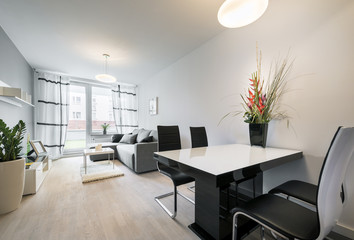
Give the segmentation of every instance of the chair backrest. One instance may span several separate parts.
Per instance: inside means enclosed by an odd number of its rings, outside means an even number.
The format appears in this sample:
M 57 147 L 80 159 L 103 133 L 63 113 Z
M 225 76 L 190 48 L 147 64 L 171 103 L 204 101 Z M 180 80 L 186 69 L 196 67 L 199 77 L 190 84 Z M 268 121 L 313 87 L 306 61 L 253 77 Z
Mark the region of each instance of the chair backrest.
M 317 211 L 320 224 L 320 236 L 316 239 L 324 239 L 327 234 L 329 233 L 336 223 L 341 214 L 343 208 L 344 194 L 342 186 L 346 173 L 349 162 L 354 160 L 354 128 L 346 128 L 340 127 L 337 131 L 331 143 L 323 164 L 320 175 L 317 196 Z
M 180 138 L 179 127 L 177 126 L 157 126 L 158 138 L 158 151 L 178 150 L 181 149 L 181 143 Z
M 191 140 L 192 144 L 192 148 L 203 147 L 209 146 L 208 145 L 207 135 L 206 132 L 205 127 L 190 127 Z

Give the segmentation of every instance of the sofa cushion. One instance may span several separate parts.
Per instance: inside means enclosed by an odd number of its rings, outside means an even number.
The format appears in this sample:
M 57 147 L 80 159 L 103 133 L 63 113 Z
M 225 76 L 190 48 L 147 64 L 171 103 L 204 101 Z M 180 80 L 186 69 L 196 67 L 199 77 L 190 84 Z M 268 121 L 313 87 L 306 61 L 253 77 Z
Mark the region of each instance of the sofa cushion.
M 138 134 L 140 130 L 141 129 L 137 129 L 133 130 L 134 131 L 130 134 Z
M 153 137 L 153 142 L 154 142 L 158 141 L 158 137 L 157 132 L 156 130 L 151 130 L 150 134 L 148 135 Z
M 124 135 L 125 134 L 115 134 L 113 135 L 112 136 L 112 143 L 117 143 L 121 140 Z
M 141 143 L 144 142 L 152 142 L 153 140 L 153 136 L 149 136 L 145 138 L 140 141 Z
M 142 140 L 148 137 L 151 131 L 151 130 L 140 129 L 139 133 L 138 133 L 136 141 L 139 143 L 143 141 Z
M 124 134 L 124 135 L 120 141 L 119 142 L 119 143 L 123 143 L 134 144 L 136 140 L 137 134 Z

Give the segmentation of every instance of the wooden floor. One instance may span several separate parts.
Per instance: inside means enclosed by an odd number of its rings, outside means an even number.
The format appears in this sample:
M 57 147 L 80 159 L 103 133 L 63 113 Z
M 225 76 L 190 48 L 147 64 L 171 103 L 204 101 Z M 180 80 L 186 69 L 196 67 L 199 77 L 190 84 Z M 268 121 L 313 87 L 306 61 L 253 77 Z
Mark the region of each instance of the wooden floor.
M 145 239 L 180 239 L 186 240 L 200 239 L 186 227 L 194 221 L 194 205 L 179 197 L 178 202 L 178 215 L 174 221 L 154 202 L 154 197 L 172 190 L 173 186 L 171 181 L 156 171 L 138 175 L 134 173 L 119 162 L 115 161 L 117 167 L 123 171 L 126 176 L 82 184 L 79 169 L 82 162 L 82 156 L 74 158 L 66 158 L 55 161 L 51 170 L 37 194 L 23 197 L 20 207 L 16 211 L 0 216 L 0 240 L 17 240 L 30 239 L 37 240 L 44 239 L 48 240 L 57 239 L 97 239 L 101 240 L 106 239 L 132 240 Z M 193 193 L 186 188 L 190 185 L 180 186 L 180 191 L 193 198 Z M 173 197 L 163 200 L 168 206 L 172 208 Z M 249 240 L 258 239 L 250 235 Z

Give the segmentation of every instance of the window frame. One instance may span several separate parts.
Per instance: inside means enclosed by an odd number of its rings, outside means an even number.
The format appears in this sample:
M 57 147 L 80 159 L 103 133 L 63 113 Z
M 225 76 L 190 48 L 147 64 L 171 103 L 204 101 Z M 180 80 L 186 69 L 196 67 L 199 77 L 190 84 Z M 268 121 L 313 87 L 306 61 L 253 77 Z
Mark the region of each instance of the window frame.
M 117 133 L 116 127 L 114 132 L 109 132 L 108 131 L 106 135 L 103 135 L 103 131 L 99 132 L 100 131 L 93 131 L 92 126 L 92 110 L 93 112 L 92 105 L 92 95 L 92 88 L 95 87 L 106 88 L 110 90 L 111 90 L 111 85 L 98 84 L 94 83 L 85 83 L 81 81 L 77 81 L 72 79 L 71 81 L 71 85 L 80 86 L 85 88 L 86 100 L 86 134 L 85 132 L 86 140 L 86 146 L 91 143 L 93 143 L 95 138 L 98 136 L 106 136 L 108 137 L 112 135 Z M 64 154 L 70 154 L 79 152 L 83 150 L 83 148 L 76 148 L 74 149 L 64 149 Z M 76 105 L 76 102 L 74 102 L 73 105 Z M 83 117 L 82 113 L 81 111 L 81 117 Z M 84 99 L 80 99 L 81 102 Z M 114 119 L 114 114 L 113 116 L 113 121 Z M 75 95 L 75 99 L 76 101 L 76 97 Z M 76 111 L 75 114 L 76 116 Z

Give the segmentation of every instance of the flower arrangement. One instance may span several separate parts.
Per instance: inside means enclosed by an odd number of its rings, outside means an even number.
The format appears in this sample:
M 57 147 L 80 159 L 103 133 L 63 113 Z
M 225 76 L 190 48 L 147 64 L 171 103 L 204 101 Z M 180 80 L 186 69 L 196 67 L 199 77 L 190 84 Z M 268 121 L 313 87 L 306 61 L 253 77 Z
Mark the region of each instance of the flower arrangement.
M 276 62 L 275 66 L 271 66 L 267 83 L 266 85 L 261 75 L 261 64 L 262 56 L 257 47 L 257 71 L 251 74 L 250 85 L 246 94 L 241 96 L 242 100 L 243 100 L 242 105 L 244 109 L 244 113 L 243 118 L 246 123 L 256 123 L 260 124 L 269 122 L 273 119 L 283 119 L 288 117 L 285 112 L 279 109 L 279 100 L 286 91 L 287 77 L 293 65 L 293 60 L 289 62 L 288 56 L 280 62 Z M 229 116 L 235 116 L 241 113 L 241 111 L 232 111 L 224 116 L 220 121 Z

